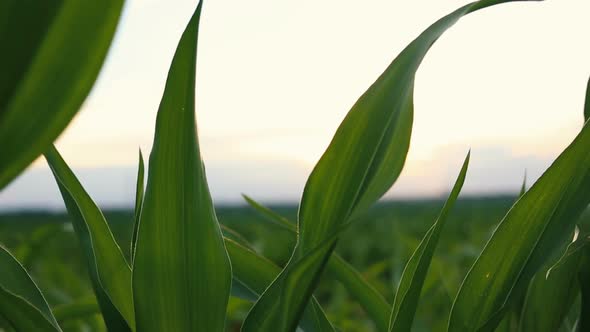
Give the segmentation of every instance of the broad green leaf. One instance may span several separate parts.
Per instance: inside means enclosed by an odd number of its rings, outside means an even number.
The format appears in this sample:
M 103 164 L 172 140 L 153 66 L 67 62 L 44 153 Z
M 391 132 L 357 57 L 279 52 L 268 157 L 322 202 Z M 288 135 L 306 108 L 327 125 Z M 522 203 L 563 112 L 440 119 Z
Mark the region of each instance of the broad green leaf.
M 133 261 L 135 250 L 135 246 L 137 238 L 137 234 L 141 212 L 142 205 L 143 201 L 144 191 L 144 163 L 142 154 L 140 149 L 139 154 L 139 162 L 137 178 L 136 185 L 136 195 L 135 200 L 134 219 L 131 246 L 131 261 Z
M 0 43 L 3 47 L 0 58 L 0 140 L 2 151 L 0 155 L 0 189 L 6 185 L 37 157 L 44 152 L 64 129 L 79 109 L 90 90 L 99 72 L 114 34 L 123 4 L 123 0 L 84 1 L 72 0 L 5 0 L 0 3 Z
M 449 323 L 449 331 L 465 331 L 490 330 L 494 328 L 502 317 L 512 301 L 522 295 L 532 277 L 546 262 L 547 258 L 554 254 L 555 250 L 566 243 L 568 234 L 572 231 L 575 221 L 590 201 L 590 154 L 588 150 L 590 143 L 590 127 L 587 123 L 581 132 L 541 177 L 515 204 L 505 217 L 498 227 L 464 280 L 453 306 Z
M 389 331 L 410 331 L 411 329 L 425 278 L 429 268 L 437 243 L 450 211 L 453 207 L 458 197 L 464 183 L 468 167 L 470 156 L 470 152 L 466 158 L 453 188 L 436 221 L 427 232 L 405 266 L 395 298 L 389 327 Z
M 23 267 L 4 247 L 0 246 L 0 315 L 4 317 L 18 331 L 61 331 L 61 330 L 42 293 Z
M 238 284 L 242 287 L 250 291 L 250 293 L 244 292 L 245 300 L 251 300 L 251 294 L 258 295 L 262 294 L 266 288 L 276 277 L 280 273 L 281 269 L 273 263 L 265 258 L 260 256 L 253 251 L 230 239 L 225 238 L 225 242 L 232 264 L 234 280 L 233 285 Z M 318 302 L 313 297 L 312 300 L 305 310 L 301 321 L 300 326 L 305 332 L 321 332 L 334 330 L 324 313 Z
M 560 263 L 554 267 L 541 269 L 533 278 L 529 285 L 520 320 L 520 332 L 551 332 L 558 331 L 574 302 L 575 298 L 579 292 L 579 286 L 577 280 L 577 273 L 580 262 L 581 254 L 581 250 L 570 250 L 570 245 L 566 254 L 560 259 Z
M 198 27 L 202 1 L 198 6 L 180 40 L 169 71 L 164 93 L 157 115 L 155 137 L 149 161 L 148 178 L 137 238 L 133 272 L 133 294 L 136 307 L 137 330 L 142 332 L 157 331 L 224 331 L 226 308 L 230 294 L 232 273 L 230 264 L 207 184 L 196 133 L 195 112 L 195 80 Z
M 462 7 L 432 25 L 404 49 L 370 88 L 359 98 L 340 125 L 330 144 L 316 165 L 306 183 L 299 211 L 298 222 L 299 237 L 292 256 L 286 267 L 251 310 L 242 327 L 243 331 L 293 331 L 302 311 L 316 285 L 338 239 L 338 233 L 344 229 L 353 216 L 363 212 L 388 190 L 400 174 L 408 151 L 413 115 L 413 91 L 415 74 L 422 60 L 431 46 L 444 32 L 464 15 L 482 8 L 511 0 L 482 0 Z
M 102 310 L 106 325 L 111 329 L 124 330 L 134 327 L 134 310 L 131 289 L 131 271 L 120 248 L 115 240 L 101 211 L 85 190 L 72 171 L 62 158 L 53 145 L 49 150 L 45 152 L 45 156 L 55 178 L 72 222 L 74 229 L 79 240 L 89 268 L 89 273 L 98 302 Z
M 327 264 L 327 272 L 333 275 L 349 292 L 353 299 L 357 301 L 374 321 L 379 331 L 387 331 L 389 322 L 391 307 L 379 292 L 371 285 L 366 280 L 358 271 L 337 254 L 333 254 Z M 284 217 L 257 202 L 248 196 L 244 195 L 246 202 L 273 224 L 279 225 L 292 233 L 293 237 L 297 237 L 295 224 Z

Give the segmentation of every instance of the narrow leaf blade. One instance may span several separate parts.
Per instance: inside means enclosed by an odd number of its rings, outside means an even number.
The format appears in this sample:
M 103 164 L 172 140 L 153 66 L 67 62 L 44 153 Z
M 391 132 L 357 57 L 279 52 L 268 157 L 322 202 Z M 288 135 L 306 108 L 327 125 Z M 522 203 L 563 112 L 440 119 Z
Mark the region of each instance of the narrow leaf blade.
M 410 331 L 411 329 L 423 285 L 425 279 L 441 233 L 449 213 L 458 197 L 465 180 L 469 162 L 470 154 L 468 154 L 464 162 L 458 177 L 453 188 L 436 221 L 428 231 L 412 255 L 403 272 L 395 298 L 392 312 L 391 313 L 391 321 L 389 331 Z
M 142 153 L 140 149 L 139 154 L 138 173 L 136 183 L 136 194 L 135 201 L 134 218 L 132 235 L 131 248 L 131 253 L 130 255 L 132 261 L 135 253 L 135 248 L 139 223 L 143 201 L 144 191 L 144 163 Z
M 89 273 L 97 299 L 103 311 L 105 322 L 110 329 L 116 327 L 123 330 L 134 327 L 134 309 L 131 291 L 131 271 L 120 248 L 115 240 L 101 211 L 88 194 L 53 145 L 49 150 L 45 152 L 45 157 L 54 175 L 68 212 L 71 217 L 73 226 L 81 245 L 89 267 Z

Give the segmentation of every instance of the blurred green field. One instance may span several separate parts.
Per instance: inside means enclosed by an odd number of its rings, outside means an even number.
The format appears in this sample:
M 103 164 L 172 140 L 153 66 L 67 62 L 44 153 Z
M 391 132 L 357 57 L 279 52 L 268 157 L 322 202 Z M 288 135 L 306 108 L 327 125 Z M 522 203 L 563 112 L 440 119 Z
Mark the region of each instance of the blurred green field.
M 65 320 L 62 325 L 66 331 L 103 330 L 100 317 L 94 313 L 94 299 L 82 254 L 65 212 L 21 211 L 0 214 L 0 242 L 12 252 L 32 275 L 52 307 L 58 308 L 56 314 L 58 320 L 68 318 L 68 304 L 85 303 L 89 315 L 83 320 Z M 443 204 L 442 199 L 383 202 L 375 207 L 344 233 L 338 244 L 337 252 L 364 274 L 365 278 L 392 303 L 395 288 L 404 266 L 426 231 L 434 221 Z M 453 210 L 438 247 L 422 293 L 422 302 L 428 304 L 419 306 L 414 331 L 444 331 L 452 302 L 463 278 L 496 226 L 515 200 L 513 196 L 492 197 L 473 197 L 460 199 Z M 285 249 L 285 243 L 295 244 L 292 237 L 283 229 L 265 221 L 263 216 L 248 206 L 227 206 L 216 209 L 221 223 L 241 233 L 256 250 L 277 263 L 284 264 L 290 255 Z M 352 301 L 343 287 L 325 273 L 316 294 L 332 322 L 343 331 L 370 331 L 375 329 L 360 307 Z M 106 210 L 105 215 L 120 246 L 128 254 L 132 228 L 133 210 Z M 249 308 L 249 303 L 232 297 L 228 308 L 229 314 L 228 330 L 237 331 Z M 297 206 L 281 205 L 270 208 L 294 221 L 297 211 Z M 583 223 L 590 221 L 590 214 L 583 215 Z

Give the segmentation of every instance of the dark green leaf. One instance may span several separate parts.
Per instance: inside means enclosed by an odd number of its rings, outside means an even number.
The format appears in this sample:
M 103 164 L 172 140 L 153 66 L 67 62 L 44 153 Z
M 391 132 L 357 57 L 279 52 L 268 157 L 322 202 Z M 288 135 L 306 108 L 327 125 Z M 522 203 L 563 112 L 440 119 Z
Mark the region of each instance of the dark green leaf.
M 7 319 L 14 328 L 18 331 L 61 331 L 59 326 L 45 299 L 37 286 L 22 266 L 4 247 L 0 246 L 0 315 Z
M 584 118 L 586 122 L 590 117 L 590 80 L 589 78 L 587 85 L 585 103 L 584 114 Z
M 431 45 L 451 26 L 464 15 L 473 11 L 510 0 L 483 0 L 465 6 L 436 22 L 405 48 L 378 79 L 356 102 L 339 127 L 331 142 L 312 172 L 306 183 L 299 211 L 298 222 L 299 235 L 297 245 L 287 266 L 251 310 L 242 327 L 243 331 L 293 331 L 304 307 L 317 283 L 337 241 L 339 232 L 343 230 L 353 215 L 362 213 L 388 190 L 400 174 L 408 151 L 413 115 L 413 90 L 415 73 Z
M 450 211 L 453 207 L 455 202 L 458 197 L 464 182 L 469 162 L 470 154 L 468 154 L 464 162 L 458 177 L 447 201 L 443 207 L 436 221 L 428 231 L 406 265 L 402 275 L 398 289 L 395 298 L 389 327 L 389 331 L 411 331 L 412 325 L 425 278 L 429 268 L 437 243 Z
M 590 331 L 590 246 L 586 246 L 583 250 L 580 263 L 578 275 L 579 282 L 581 293 L 581 312 L 577 331 L 581 332 Z
M 131 271 L 120 248 L 115 240 L 103 215 L 56 149 L 53 146 L 44 154 L 56 180 L 87 262 L 90 276 L 98 302 L 101 307 L 106 324 L 110 329 L 123 330 L 134 327 L 134 310 L 131 291 Z
M 556 249 L 565 244 L 577 218 L 586 207 L 590 199 L 590 155 L 587 150 L 590 145 L 590 125 L 585 125 L 581 132 L 541 177 L 515 204 L 500 224 L 466 277 L 454 303 L 449 324 L 449 331 L 465 331 L 490 330 L 494 328 L 502 317 L 512 301 L 522 295 L 531 279 L 555 252 Z
M 170 68 L 163 97 L 157 115 L 155 136 L 149 163 L 147 186 L 139 224 L 133 272 L 133 294 L 136 307 L 137 330 L 142 332 L 157 331 L 224 331 L 226 308 L 230 293 L 232 273 L 229 259 L 226 251 L 208 187 L 196 133 L 195 112 L 195 78 L 198 28 L 202 2 L 197 8 L 181 38 Z
M 94 301 L 78 301 L 80 302 L 69 303 L 58 306 L 53 309 L 54 314 L 57 320 L 61 324 L 68 321 L 82 319 L 86 318 L 94 315 L 101 314 L 101 310 L 99 305 Z
M 84 1 L 71 0 L 9 0 L 0 2 L 0 44 L 4 46 L 0 54 L 0 136 L 2 151 L 0 155 L 0 189 L 8 183 L 38 156 L 43 153 L 64 129 L 76 113 L 89 92 L 99 72 L 115 31 L 123 4 L 123 0 Z

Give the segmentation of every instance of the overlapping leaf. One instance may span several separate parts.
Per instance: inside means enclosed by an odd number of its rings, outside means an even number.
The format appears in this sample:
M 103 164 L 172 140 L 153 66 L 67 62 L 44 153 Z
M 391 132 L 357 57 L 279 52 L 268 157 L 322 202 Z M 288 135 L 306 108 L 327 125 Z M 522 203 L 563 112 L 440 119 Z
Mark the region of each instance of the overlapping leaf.
M 172 62 L 162 100 L 158 112 L 154 142 L 150 156 L 147 185 L 140 217 L 133 267 L 133 295 L 136 308 L 137 330 L 142 332 L 157 331 L 224 331 L 225 315 L 231 287 L 231 268 L 209 192 L 196 134 L 195 113 L 195 79 L 198 27 L 201 9 L 200 3 L 181 38 Z
M 555 249 L 566 243 L 568 234 L 572 231 L 575 222 L 590 200 L 590 126 L 587 122 L 581 132 L 533 186 L 515 204 L 500 224 L 466 277 L 454 303 L 449 323 L 449 331 L 463 331 L 492 330 L 500 321 L 513 300 L 523 294 L 531 278 L 546 262 L 547 258 L 554 254 Z
M 348 291 L 354 300 L 358 301 L 359 303 L 375 323 L 378 331 L 387 331 L 391 307 L 379 292 L 374 289 L 356 269 L 346 262 L 343 258 L 334 253 L 327 264 L 327 272 L 333 275 Z M 269 209 L 249 197 L 244 195 L 245 201 L 269 221 L 276 225 L 289 231 L 296 238 L 296 225 L 284 217 Z
M 433 24 L 407 47 L 402 52 L 370 88 L 357 101 L 339 127 L 332 141 L 309 177 L 304 190 L 298 217 L 299 236 L 297 245 L 287 266 L 251 310 L 242 328 L 245 331 L 293 331 L 304 308 L 338 239 L 338 234 L 346 225 L 354 214 L 361 213 L 387 191 L 397 178 L 403 166 L 409 145 L 413 113 L 413 90 L 415 73 L 428 50 L 441 34 L 465 14 L 509 0 L 483 0 L 464 6 Z
M 0 2 L 0 43 L 3 47 L 0 57 L 0 138 L 0 189 L 8 183 L 29 164 L 49 147 L 74 116 L 89 92 L 99 72 L 115 31 L 124 0 L 85 1 L 71 0 L 7 0 Z
M 0 246 L 0 316 L 4 317 L 11 325 L 19 331 L 61 331 L 59 326 L 45 299 L 37 286 L 22 266 L 4 247 Z
M 549 332 L 558 331 L 569 311 L 574 303 L 575 298 L 579 292 L 579 286 L 577 278 L 577 274 L 580 263 L 581 251 L 575 249 L 570 245 L 564 256 L 560 259 L 560 263 L 554 267 L 541 269 L 533 278 L 528 288 L 526 297 L 522 311 L 519 332 Z
M 464 162 L 459 175 L 449 197 L 436 221 L 428 231 L 406 265 L 401 278 L 395 298 L 390 322 L 389 331 L 411 331 L 412 325 L 425 278 L 442 230 L 447 219 L 448 214 L 453 207 L 455 202 L 458 197 L 464 182 L 469 162 L 470 154 L 468 154 Z
M 45 157 L 54 175 L 84 254 L 88 265 L 90 278 L 107 326 L 111 329 L 119 331 L 124 331 L 134 327 L 134 310 L 131 291 L 131 271 L 120 248 L 115 240 L 103 215 L 53 145 L 49 150 L 45 152 Z

